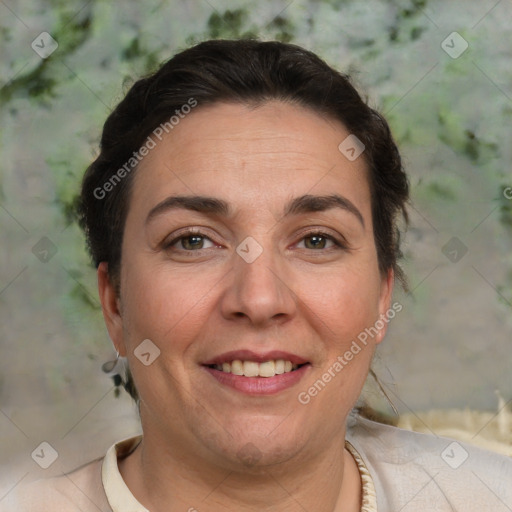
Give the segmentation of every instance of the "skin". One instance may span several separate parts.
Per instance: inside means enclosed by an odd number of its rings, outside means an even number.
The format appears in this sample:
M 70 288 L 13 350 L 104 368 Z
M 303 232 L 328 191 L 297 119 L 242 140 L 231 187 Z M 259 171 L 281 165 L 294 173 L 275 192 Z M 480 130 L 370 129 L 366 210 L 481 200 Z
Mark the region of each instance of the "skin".
M 121 292 L 117 298 L 105 262 L 98 269 L 99 290 L 109 334 L 120 354 L 127 357 L 141 398 L 140 411 L 144 439 L 137 449 L 119 464 L 122 476 L 135 497 L 152 512 L 195 509 L 203 512 L 225 510 L 250 511 L 359 511 L 361 485 L 356 463 L 344 447 L 346 418 L 361 392 L 375 347 L 384 337 L 385 327 L 305 406 L 296 397 L 319 379 L 348 348 L 359 333 L 376 322 L 390 307 L 393 273 L 380 274 L 372 224 L 367 168 L 362 156 L 351 162 L 337 148 L 349 134 L 343 125 L 303 108 L 275 101 L 257 107 L 220 103 L 193 111 L 159 143 L 141 163 L 135 175 L 122 247 Z M 236 349 L 281 350 L 305 357 L 311 364 L 300 383 L 274 395 L 250 396 L 220 385 L 200 364 L 219 354 Z M 147 214 L 169 195 L 206 195 L 227 201 L 234 213 L 228 217 L 179 209 L 167 210 L 146 223 Z M 347 198 L 361 213 L 365 226 L 352 212 L 338 208 L 283 217 L 284 204 L 300 195 L 329 195 L 335 193 Z M 254 238 L 264 251 L 253 263 L 246 263 L 235 250 L 248 235 Z M 150 366 L 142 365 L 133 352 L 144 339 L 150 339 L 161 352 Z M 188 227 L 198 228 L 207 238 L 179 240 L 166 249 L 164 242 L 172 241 Z M 347 244 L 339 249 L 328 239 L 313 239 L 304 232 L 313 227 Z M 258 454 L 258 461 L 248 465 L 241 456 L 249 450 Z

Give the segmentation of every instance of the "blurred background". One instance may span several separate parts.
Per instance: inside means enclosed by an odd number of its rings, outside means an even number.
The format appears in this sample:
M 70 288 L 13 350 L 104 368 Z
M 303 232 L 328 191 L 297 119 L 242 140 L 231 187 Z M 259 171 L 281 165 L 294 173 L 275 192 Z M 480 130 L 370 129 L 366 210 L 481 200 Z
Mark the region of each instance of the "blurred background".
M 102 320 L 93 268 L 85 251 L 83 236 L 73 218 L 73 205 L 84 170 L 97 153 L 102 123 L 133 82 L 185 47 L 205 39 L 252 37 L 297 43 L 317 53 L 337 69 L 351 74 L 359 90 L 387 117 L 403 153 L 412 188 L 411 226 L 404 240 L 404 267 L 409 277 L 411 293 L 397 291 L 394 298 L 402 304 L 375 359 L 374 369 L 407 428 L 439 433 L 441 423 L 457 429 L 463 422 L 468 440 L 480 437 L 494 438 L 510 448 L 512 444 L 510 416 L 512 333 L 512 50 L 510 43 L 512 1 L 481 0 L 461 1 L 423 0 L 354 1 L 346 0 L 295 0 L 250 2 L 246 0 L 150 0 L 30 1 L 0 0 L 0 99 L 1 103 L 0 166 L 0 331 L 0 499 L 23 480 L 60 473 L 102 455 L 114 441 L 139 432 L 137 412 L 125 391 L 116 397 L 112 379 L 100 370 L 115 354 Z M 373 380 L 369 381 L 364 393 L 366 400 L 383 414 L 394 414 Z M 41 442 L 48 442 L 60 456 L 47 470 L 41 469 L 34 461 Z

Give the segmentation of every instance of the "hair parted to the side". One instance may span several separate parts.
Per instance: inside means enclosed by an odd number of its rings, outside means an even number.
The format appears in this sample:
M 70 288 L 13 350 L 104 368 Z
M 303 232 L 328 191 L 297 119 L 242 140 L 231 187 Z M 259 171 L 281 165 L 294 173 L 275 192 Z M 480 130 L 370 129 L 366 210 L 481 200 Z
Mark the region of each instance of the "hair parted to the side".
M 100 144 L 100 154 L 85 172 L 79 204 L 79 221 L 86 234 L 88 247 L 95 265 L 107 261 L 110 279 L 119 293 L 122 239 L 135 167 L 107 193 L 98 196 L 97 192 L 141 147 L 151 132 L 193 99 L 197 104 L 196 109 L 219 102 L 238 103 L 256 107 L 270 100 L 279 100 L 310 109 L 320 116 L 339 121 L 366 146 L 362 157 L 367 162 L 375 243 L 381 274 L 393 270 L 397 279 L 406 287 L 405 277 L 398 263 L 401 256 L 398 223 L 401 217 L 407 222 L 406 204 L 409 194 L 408 179 L 402 167 L 400 155 L 386 120 L 375 110 L 368 106 L 351 83 L 349 77 L 333 69 L 315 54 L 296 45 L 274 41 L 266 42 L 254 40 L 209 40 L 181 52 L 166 62 L 153 74 L 137 81 L 105 121 Z M 139 399 L 135 388 L 131 381 L 126 388 L 135 399 Z

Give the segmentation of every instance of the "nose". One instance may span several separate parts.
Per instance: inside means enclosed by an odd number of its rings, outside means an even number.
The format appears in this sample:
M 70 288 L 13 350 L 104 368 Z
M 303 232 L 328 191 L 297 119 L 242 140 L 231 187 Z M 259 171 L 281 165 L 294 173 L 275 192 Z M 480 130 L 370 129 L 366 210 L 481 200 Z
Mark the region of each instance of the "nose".
M 286 264 L 271 247 L 263 248 L 262 253 L 253 261 L 245 259 L 237 253 L 233 255 L 234 263 L 233 270 L 230 274 L 230 282 L 221 300 L 221 307 L 223 316 L 228 319 L 243 319 L 252 324 L 260 326 L 289 320 L 295 313 L 297 309 L 296 304 L 297 298 L 292 289 L 290 274 L 286 268 Z

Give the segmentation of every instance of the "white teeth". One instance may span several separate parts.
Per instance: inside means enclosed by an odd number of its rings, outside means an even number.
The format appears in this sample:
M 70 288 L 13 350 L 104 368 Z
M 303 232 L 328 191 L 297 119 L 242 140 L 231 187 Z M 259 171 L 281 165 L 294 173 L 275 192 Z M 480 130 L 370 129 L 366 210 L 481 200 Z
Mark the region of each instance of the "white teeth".
M 285 373 L 291 372 L 299 367 L 299 364 L 294 364 L 290 361 L 282 360 L 272 360 L 261 363 L 250 361 L 233 360 L 231 363 L 227 362 L 215 365 L 215 369 L 227 373 L 231 373 L 235 375 L 250 377 L 271 377 Z
M 243 372 L 244 376 L 249 377 L 255 377 L 259 376 L 259 364 L 256 362 L 250 361 L 247 361 L 243 362 Z
M 275 362 L 273 361 L 269 361 L 267 362 L 261 363 L 257 366 L 259 366 L 259 376 L 264 377 L 271 377 L 275 376 Z
M 235 374 L 236 375 L 244 375 L 244 370 L 243 363 L 239 360 L 233 360 L 231 364 L 231 373 Z

